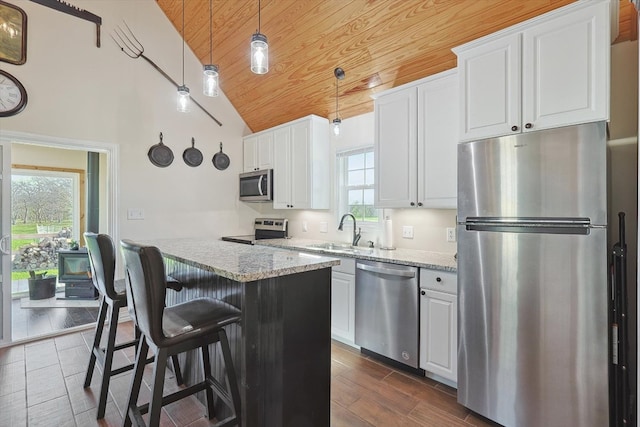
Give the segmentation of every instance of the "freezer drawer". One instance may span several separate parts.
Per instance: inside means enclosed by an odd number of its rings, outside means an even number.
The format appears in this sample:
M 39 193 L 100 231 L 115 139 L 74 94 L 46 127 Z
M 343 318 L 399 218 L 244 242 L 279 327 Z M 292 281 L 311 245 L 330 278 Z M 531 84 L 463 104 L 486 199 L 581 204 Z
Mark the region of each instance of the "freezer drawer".
M 552 234 L 469 231 L 462 224 L 458 228 L 458 284 L 459 296 L 458 401 L 465 406 L 506 426 L 608 426 L 608 361 L 607 266 L 606 229 L 591 229 L 589 234 Z
M 417 369 L 419 363 L 418 340 L 419 311 L 418 268 L 370 261 L 356 260 L 355 330 L 355 343 L 364 348 Z

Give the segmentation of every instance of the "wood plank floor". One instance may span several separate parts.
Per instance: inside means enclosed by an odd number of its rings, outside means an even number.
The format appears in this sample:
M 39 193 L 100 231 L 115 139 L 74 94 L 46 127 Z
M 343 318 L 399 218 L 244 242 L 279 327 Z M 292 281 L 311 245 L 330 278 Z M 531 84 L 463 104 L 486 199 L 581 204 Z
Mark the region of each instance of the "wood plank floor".
M 130 377 L 130 372 L 112 378 L 105 419 L 95 421 L 96 401 L 99 390 L 100 371 L 94 374 L 92 386 L 86 390 L 82 387 L 89 355 L 89 346 L 93 338 L 93 329 L 0 349 L 0 426 L 102 426 L 119 426 L 122 422 L 123 407 L 126 403 Z M 331 426 L 495 426 L 456 403 L 454 389 L 431 380 L 400 372 L 378 362 L 341 343 L 332 342 Z M 182 426 L 197 427 L 210 425 L 205 409 L 193 396 L 164 407 L 160 426 Z M 114 365 L 121 366 L 133 360 L 133 348 L 116 354 Z M 131 339 L 132 333 L 131 322 L 119 324 L 118 342 Z M 148 365 L 140 400 L 147 401 L 150 393 L 148 386 L 152 371 Z M 176 390 L 174 378 L 166 378 L 166 392 Z

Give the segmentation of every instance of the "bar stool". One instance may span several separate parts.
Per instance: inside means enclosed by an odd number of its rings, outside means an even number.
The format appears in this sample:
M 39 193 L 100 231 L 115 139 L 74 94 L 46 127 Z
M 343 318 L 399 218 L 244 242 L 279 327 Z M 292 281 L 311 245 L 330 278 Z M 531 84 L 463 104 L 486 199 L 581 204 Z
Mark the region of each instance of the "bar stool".
M 113 356 L 115 351 L 138 345 L 140 334 L 139 330 L 135 327 L 135 340 L 115 345 L 116 335 L 120 308 L 127 305 L 127 298 L 124 288 L 124 280 L 114 281 L 115 267 L 115 247 L 109 235 L 90 233 L 86 232 L 84 236 L 88 251 L 93 283 L 100 293 L 101 301 L 89 363 L 85 377 L 84 388 L 90 387 L 96 362 L 100 365 L 103 373 L 98 403 L 97 419 L 104 418 L 108 390 L 111 377 L 133 369 L 134 364 L 129 364 L 116 369 L 112 369 Z M 105 349 L 100 347 L 107 312 L 110 320 L 107 341 Z M 172 359 L 176 380 L 180 386 L 183 383 L 177 357 Z M 178 291 L 183 287 L 178 282 L 171 281 L 167 284 Z M 146 362 L 150 362 L 154 359 L 150 358 Z
M 145 425 L 142 415 L 149 412 L 149 426 L 159 425 L 161 407 L 198 392 L 205 390 L 209 420 L 214 417 L 213 392 L 235 413 L 217 423 L 215 427 L 240 425 L 240 396 L 229 345 L 224 326 L 239 322 L 241 315 L 240 310 L 219 300 L 208 298 L 199 298 L 168 307 L 164 307 L 165 289 L 164 261 L 157 247 L 140 245 L 124 239 L 121 244 L 125 265 L 125 279 L 129 300 L 128 307 L 142 334 L 136 359 L 124 425 L 128 427 L 133 421 L 137 425 Z M 201 348 L 204 377 L 204 381 L 163 397 L 164 376 L 167 357 L 197 348 Z M 136 406 L 144 370 L 144 358 L 150 346 L 155 354 L 154 373 L 151 401 L 147 404 Z M 209 344 L 220 342 L 229 390 L 213 377 L 209 355 Z

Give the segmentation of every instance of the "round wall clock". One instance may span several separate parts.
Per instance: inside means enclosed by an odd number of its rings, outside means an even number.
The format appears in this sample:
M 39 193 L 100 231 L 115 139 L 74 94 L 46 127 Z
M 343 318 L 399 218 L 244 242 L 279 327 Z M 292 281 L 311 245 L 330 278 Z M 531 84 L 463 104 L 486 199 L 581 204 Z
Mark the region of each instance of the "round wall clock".
M 27 101 L 27 94 L 23 85 L 12 75 L 0 69 L 0 117 L 8 117 L 20 113 L 25 108 Z

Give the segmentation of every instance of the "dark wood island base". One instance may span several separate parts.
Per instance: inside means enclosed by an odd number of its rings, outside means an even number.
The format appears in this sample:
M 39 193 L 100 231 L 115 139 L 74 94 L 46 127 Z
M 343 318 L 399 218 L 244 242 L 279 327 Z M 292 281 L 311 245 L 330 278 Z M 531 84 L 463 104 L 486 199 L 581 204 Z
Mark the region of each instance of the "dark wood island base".
M 330 329 L 331 267 L 246 282 L 239 282 L 165 256 L 167 273 L 184 284 L 181 292 L 167 290 L 167 306 L 199 297 L 213 297 L 227 302 L 243 310 L 241 323 L 226 328 L 238 377 L 242 403 L 242 425 L 246 427 L 270 426 L 325 427 L 330 425 Z M 201 376 L 196 352 L 190 352 L 180 360 L 186 384 L 196 383 Z M 211 361 L 216 376 L 224 381 L 223 368 L 217 347 L 211 346 Z M 216 409 L 223 418 L 227 409 L 223 404 L 216 404 Z M 200 392 L 199 399 L 204 400 L 204 394 Z

